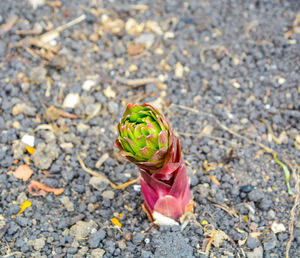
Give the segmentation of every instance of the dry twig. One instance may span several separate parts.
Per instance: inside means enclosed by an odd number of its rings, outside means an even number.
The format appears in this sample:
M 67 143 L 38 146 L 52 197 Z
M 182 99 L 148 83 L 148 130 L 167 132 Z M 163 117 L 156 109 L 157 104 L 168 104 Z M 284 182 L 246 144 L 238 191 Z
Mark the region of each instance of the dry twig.
M 114 79 L 119 82 L 125 84 L 129 86 L 136 87 L 144 85 L 151 83 L 157 83 L 161 82 L 159 78 L 147 78 L 133 79 L 129 79 L 121 77 L 117 77 Z
M 230 209 L 228 206 L 219 204 L 215 204 L 213 205 L 225 211 L 230 215 L 233 217 L 238 218 L 239 218 L 239 217 L 235 209 L 234 208 Z
M 170 107 L 173 106 L 178 107 L 185 110 L 200 114 L 200 113 L 205 115 L 214 119 L 217 124 L 223 129 L 231 134 L 248 142 L 254 145 L 257 145 L 263 149 L 264 151 L 273 155 L 275 154 L 276 156 L 276 152 L 272 149 L 261 143 L 256 142 L 252 140 L 247 137 L 240 134 L 229 128 L 218 120 L 217 117 L 210 113 L 202 111 L 197 110 L 197 109 L 186 107 L 181 105 L 171 104 Z M 206 135 L 205 136 L 206 138 Z
M 290 212 L 289 229 L 289 235 L 290 233 L 289 239 L 287 243 L 286 250 L 286 258 L 289 258 L 289 252 L 292 242 L 294 238 L 293 234 L 294 226 L 294 221 L 297 207 L 300 205 L 300 199 L 299 201 L 300 193 L 300 179 L 299 172 L 296 171 L 296 169 L 293 169 L 293 175 L 296 179 L 295 192 L 296 192 L 294 202 L 294 204 Z
M 102 178 L 105 180 L 107 180 L 112 188 L 120 190 L 120 189 L 124 189 L 132 184 L 136 183 L 140 178 L 140 176 L 133 180 L 131 180 L 123 184 L 119 185 L 117 185 L 115 184 L 106 177 L 103 175 L 90 169 L 86 167 L 80 156 L 78 154 L 77 158 L 83 170 L 88 173 L 94 176 Z
M 60 26 L 55 29 L 45 33 L 40 36 L 39 39 L 41 42 L 46 43 L 58 37 L 60 33 L 61 32 L 66 29 L 83 21 L 87 18 L 86 17 L 84 14 L 77 18 L 65 24 Z

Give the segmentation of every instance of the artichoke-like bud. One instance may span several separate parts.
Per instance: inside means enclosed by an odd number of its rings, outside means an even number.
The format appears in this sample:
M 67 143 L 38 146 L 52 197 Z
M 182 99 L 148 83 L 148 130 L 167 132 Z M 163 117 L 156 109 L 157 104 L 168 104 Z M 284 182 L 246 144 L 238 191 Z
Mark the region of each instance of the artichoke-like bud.
M 147 169 L 149 171 L 156 172 L 166 164 L 167 164 L 172 154 L 173 148 L 173 139 L 174 141 L 173 133 L 168 123 L 163 115 L 159 113 L 156 109 L 149 104 L 145 104 L 140 105 L 128 104 L 120 123 L 118 125 L 118 131 L 119 137 L 115 142 L 117 147 L 121 150 L 121 154 L 126 157 L 129 161 L 133 162 L 141 168 Z
M 128 104 L 123 116 L 118 126 L 118 132 L 119 136 L 115 143 L 117 147 L 121 150 L 121 154 L 139 167 L 142 176 L 141 181 L 141 190 L 144 198 L 147 211 L 155 218 L 155 214 L 160 214 L 171 219 L 176 220 L 184 214 L 186 206 L 190 201 L 190 187 L 189 180 L 181 154 L 180 141 L 174 136 L 169 124 L 163 115 L 150 105 L 145 103 L 141 105 Z

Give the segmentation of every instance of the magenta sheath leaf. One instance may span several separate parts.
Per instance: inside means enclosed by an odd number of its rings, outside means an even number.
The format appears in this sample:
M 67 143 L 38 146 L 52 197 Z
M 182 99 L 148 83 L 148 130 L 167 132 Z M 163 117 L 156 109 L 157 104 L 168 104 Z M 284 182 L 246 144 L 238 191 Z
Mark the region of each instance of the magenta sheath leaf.
M 163 197 L 159 199 L 158 199 L 155 205 L 154 210 L 168 217 L 176 220 L 177 219 L 184 213 L 184 210 L 182 210 L 182 207 L 179 200 L 174 197 L 170 195 L 167 195 Z

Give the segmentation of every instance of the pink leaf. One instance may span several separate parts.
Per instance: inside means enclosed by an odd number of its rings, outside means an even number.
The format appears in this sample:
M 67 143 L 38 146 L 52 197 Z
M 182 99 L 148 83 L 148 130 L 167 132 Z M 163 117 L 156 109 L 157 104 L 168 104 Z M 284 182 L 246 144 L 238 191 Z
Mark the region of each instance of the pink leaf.
M 141 189 L 142 193 L 147 207 L 152 214 L 154 207 L 154 206 L 157 200 L 158 200 L 158 196 L 156 192 L 145 182 L 143 178 L 140 179 Z
M 178 162 L 176 163 L 169 163 L 158 171 L 159 174 L 169 174 L 175 171 L 180 165 L 180 163 Z
M 157 194 L 160 197 L 165 195 L 168 194 L 171 188 L 171 186 L 161 181 L 156 179 L 151 175 L 149 175 L 146 171 L 141 169 L 141 175 L 147 185 L 153 189 Z
M 158 200 L 155 205 L 154 208 L 154 210 L 166 216 L 175 220 L 179 218 L 184 212 L 184 209 L 182 209 L 180 202 L 174 197 L 170 195 L 166 195 Z
M 177 171 L 175 171 L 174 179 L 172 187 L 169 194 L 170 194 L 176 198 L 181 200 L 184 207 L 189 202 L 190 198 L 190 189 L 189 180 L 184 163 L 182 162 L 180 166 Z

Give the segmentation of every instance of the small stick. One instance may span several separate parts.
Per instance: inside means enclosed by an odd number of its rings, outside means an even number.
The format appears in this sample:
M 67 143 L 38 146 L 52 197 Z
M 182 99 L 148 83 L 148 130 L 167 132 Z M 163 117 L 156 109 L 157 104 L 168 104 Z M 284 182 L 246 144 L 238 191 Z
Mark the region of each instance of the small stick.
M 50 31 L 43 34 L 39 37 L 40 40 L 45 43 L 50 41 L 51 40 L 55 38 L 59 35 L 59 33 L 68 28 L 85 20 L 86 19 L 86 15 L 83 14 L 77 18 L 65 24 L 60 26 L 55 29 Z
M 292 242 L 294 238 L 293 234 L 294 228 L 294 222 L 296 211 L 297 206 L 300 205 L 299 194 L 300 196 L 300 179 L 299 175 L 296 170 L 295 168 L 293 171 L 293 176 L 297 177 L 296 178 L 296 182 L 295 189 L 296 194 L 293 207 L 292 208 L 290 212 L 289 229 L 289 235 L 290 233 L 289 239 L 286 246 L 286 258 L 289 258 L 289 252 Z
M 149 9 L 149 6 L 141 4 L 137 4 L 135 5 L 130 5 L 130 8 L 134 10 L 142 11 L 143 12 Z
M 225 205 L 217 204 L 215 204 L 213 205 L 225 211 L 230 215 L 233 217 L 238 218 L 238 216 L 235 210 L 234 209 L 230 210 L 229 207 L 228 207 Z
M 182 109 L 196 113 L 201 113 L 210 117 L 214 119 L 217 124 L 223 129 L 233 135 L 239 138 L 243 139 L 252 144 L 257 145 L 263 149 L 264 149 L 264 151 L 273 155 L 275 154 L 276 156 L 276 152 L 271 148 L 270 148 L 263 144 L 258 142 L 256 142 L 236 132 L 229 128 L 225 125 L 220 122 L 213 114 L 206 112 L 200 111 L 196 109 L 187 107 L 180 105 L 172 104 L 173 106 L 178 107 Z
M 97 162 L 95 166 L 98 170 L 102 165 L 109 157 L 108 153 L 104 153 Z
M 119 185 L 117 185 L 115 184 L 106 177 L 105 176 L 90 169 L 86 167 L 80 156 L 78 154 L 77 158 L 83 170 L 88 173 L 94 176 L 102 178 L 105 180 L 107 180 L 112 188 L 120 190 L 120 189 L 124 189 L 132 184 L 136 183 L 140 178 L 140 176 L 139 176 L 135 179 L 129 181 L 123 184 Z
M 120 82 L 129 86 L 135 87 L 140 86 L 151 83 L 158 83 L 162 81 L 158 78 L 148 78 L 132 79 L 128 79 L 121 77 L 116 77 L 115 79 L 119 82 Z
M 261 120 L 266 126 L 269 134 L 271 134 L 273 141 L 278 144 L 281 144 L 281 140 L 274 135 L 272 128 L 268 121 L 264 119 L 261 119 Z

